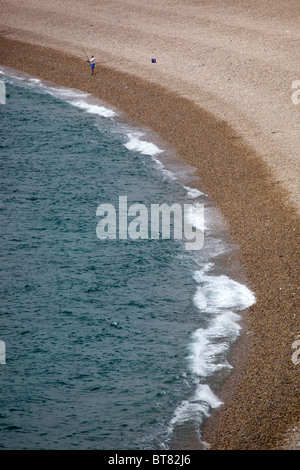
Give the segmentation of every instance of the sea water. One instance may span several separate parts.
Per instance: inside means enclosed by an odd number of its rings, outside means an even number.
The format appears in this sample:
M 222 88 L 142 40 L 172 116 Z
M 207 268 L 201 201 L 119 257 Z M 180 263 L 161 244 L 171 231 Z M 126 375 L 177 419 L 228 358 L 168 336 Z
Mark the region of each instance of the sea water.
M 186 431 L 201 440 L 201 427 L 213 408 L 222 405 L 217 394 L 218 387 L 231 368 L 227 358 L 230 347 L 240 333 L 240 312 L 255 301 L 253 293 L 244 285 L 223 274 L 218 258 L 230 248 L 214 228 L 214 206 L 207 196 L 196 189 L 181 182 L 178 174 L 162 163 L 165 150 L 144 130 L 125 122 L 116 111 L 98 102 L 87 94 L 50 85 L 2 67 L 0 77 L 6 88 L 6 100 L 1 106 L 1 263 L 0 341 L 5 345 L 5 360 L 0 365 L 0 449 L 169 449 L 175 434 Z M 186 250 L 183 241 L 173 239 L 99 239 L 96 234 L 98 205 L 107 203 L 117 206 L 119 196 L 126 196 L 129 204 L 203 204 L 205 209 L 205 244 L 198 252 Z

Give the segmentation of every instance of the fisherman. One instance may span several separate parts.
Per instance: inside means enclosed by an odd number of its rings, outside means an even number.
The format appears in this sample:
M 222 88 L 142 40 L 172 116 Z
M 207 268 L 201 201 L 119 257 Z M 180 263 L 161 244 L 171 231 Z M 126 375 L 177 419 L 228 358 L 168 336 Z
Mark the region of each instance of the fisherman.
M 91 59 L 88 59 L 89 64 L 90 63 L 91 68 L 91 72 L 92 76 L 94 73 L 95 63 L 95 59 L 93 54 L 91 57 Z

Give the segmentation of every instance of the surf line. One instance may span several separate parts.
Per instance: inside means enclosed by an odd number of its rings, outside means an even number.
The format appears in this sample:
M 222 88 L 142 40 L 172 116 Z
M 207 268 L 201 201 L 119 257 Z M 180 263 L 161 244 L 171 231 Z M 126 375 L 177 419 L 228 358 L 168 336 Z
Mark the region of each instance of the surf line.
M 150 213 L 144 204 L 138 203 L 134 203 L 128 209 L 127 196 L 119 196 L 119 207 L 116 209 L 113 204 L 108 203 L 100 204 L 96 211 L 96 215 L 102 219 L 97 223 L 96 231 L 97 237 L 101 240 L 129 239 L 133 240 L 144 239 L 149 239 L 149 231 L 150 233 L 150 239 L 170 239 L 172 231 L 174 239 L 181 240 L 189 240 L 184 243 L 187 250 L 198 250 L 202 248 L 204 244 L 204 204 L 183 204 L 183 210 L 179 203 L 175 203 L 170 206 L 166 203 L 160 204 L 151 204 Z M 129 222 L 128 217 L 134 217 Z M 117 232 L 117 221 L 118 223 L 118 235 Z

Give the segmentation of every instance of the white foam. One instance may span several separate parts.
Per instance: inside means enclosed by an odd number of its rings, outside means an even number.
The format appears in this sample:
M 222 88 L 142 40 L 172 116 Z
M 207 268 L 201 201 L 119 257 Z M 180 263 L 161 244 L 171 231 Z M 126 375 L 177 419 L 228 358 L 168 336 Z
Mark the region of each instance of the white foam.
M 42 84 L 45 88 L 47 92 L 56 97 L 63 100 L 73 99 L 74 100 L 83 100 L 89 97 L 89 93 L 87 93 L 75 90 L 62 87 L 53 87 Z
M 127 149 L 132 151 L 136 151 L 144 155 L 154 156 L 159 154 L 163 152 L 162 150 L 158 148 L 155 144 L 140 139 L 140 135 L 141 137 L 143 135 L 139 133 L 128 133 L 127 135 L 129 139 L 129 141 L 124 145 Z
M 25 81 L 26 79 L 25 77 L 17 75 L 15 75 L 10 72 L 6 71 L 6 69 L 1 68 L 0 71 L 1 75 L 5 75 L 8 79 L 14 79 L 22 81 Z
M 194 299 L 194 303 L 202 314 L 206 315 L 207 323 L 205 327 L 197 329 L 191 336 L 191 340 L 188 346 L 188 354 L 187 358 L 188 366 L 196 384 L 196 390 L 191 399 L 182 401 L 175 411 L 170 423 L 170 432 L 172 432 L 175 425 L 193 421 L 201 425 L 204 419 L 209 417 L 209 409 L 218 407 L 223 404 L 207 384 L 202 383 L 218 371 L 232 368 L 227 359 L 227 354 L 232 343 L 238 338 L 241 328 L 239 324 L 240 316 L 232 310 L 240 311 L 251 306 L 255 301 L 255 296 L 248 288 L 224 275 L 216 276 L 210 275 L 209 271 L 213 268 L 213 263 L 207 263 L 202 269 L 194 272 L 194 278 L 198 284 Z
M 223 404 L 223 402 L 215 395 L 207 384 L 199 384 L 196 391 L 195 395 L 194 400 L 200 401 L 207 404 L 212 408 L 216 408 Z
M 202 314 L 209 314 L 210 320 L 206 328 L 199 328 L 192 334 L 191 341 L 188 347 L 189 352 L 188 361 L 191 372 L 197 376 L 207 376 L 224 367 L 231 367 L 226 360 L 226 354 L 231 344 L 236 340 L 239 335 L 241 328 L 239 324 L 240 316 L 235 312 L 248 308 L 255 303 L 255 296 L 246 286 L 235 281 L 224 275 L 217 276 L 209 275 L 209 271 L 212 267 L 212 263 L 207 263 L 203 269 L 194 272 L 194 278 L 198 284 L 196 292 L 193 300 L 195 305 Z
M 195 271 L 194 274 L 194 278 L 198 284 L 200 284 L 195 295 L 194 300 L 195 305 L 202 309 L 203 307 L 203 295 L 205 296 L 206 302 L 205 310 L 212 312 L 215 312 L 221 309 L 230 309 L 243 310 L 255 303 L 255 296 L 246 286 L 235 281 L 224 275 L 217 276 L 207 275 L 206 273 L 210 265 L 208 264 L 203 270 Z
M 32 77 L 28 78 L 22 75 L 17 75 L 1 68 L 0 71 L 1 75 L 6 75 L 10 78 L 19 80 L 32 87 L 38 87 L 37 89 L 41 90 L 44 92 L 64 101 L 89 113 L 101 116 L 102 117 L 111 118 L 117 115 L 114 111 L 104 106 L 89 102 L 88 101 L 90 94 L 72 89 L 56 86 L 52 86 L 48 84 L 41 81 L 40 79 Z
M 191 188 L 187 186 L 184 186 L 187 192 L 188 197 L 192 199 L 194 199 L 201 196 L 207 196 L 204 193 L 195 188 Z
M 37 84 L 41 83 L 41 80 L 36 78 L 30 78 L 29 81 L 30 82 Z
M 186 400 L 182 401 L 180 405 L 176 409 L 170 422 L 171 429 L 176 425 L 185 423 L 193 418 L 195 420 L 200 423 L 204 420 L 202 419 L 209 417 L 209 412 L 210 408 L 216 408 L 223 404 L 215 395 L 207 384 L 198 384 L 196 391 L 194 395 L 190 400 Z
M 129 139 L 125 146 L 129 150 L 138 152 L 142 154 L 151 156 L 156 163 L 160 168 L 163 173 L 167 178 L 177 181 L 177 177 L 173 172 L 166 169 L 161 161 L 155 157 L 164 151 L 155 145 L 156 144 L 141 139 L 144 133 L 138 132 L 128 132 L 127 135 Z M 194 199 L 205 194 L 195 188 L 191 188 L 183 185 L 187 192 L 188 198 Z
M 236 313 L 229 311 L 225 311 L 224 313 L 214 318 L 211 322 L 208 328 L 199 328 L 192 334 L 191 341 L 188 347 L 189 353 L 188 358 L 189 367 L 192 373 L 199 377 L 208 377 L 218 370 L 231 367 L 226 358 L 227 353 L 231 343 L 237 339 L 241 328 L 238 322 L 240 318 Z
M 88 102 L 87 99 L 91 95 L 88 93 L 62 87 L 52 87 L 41 83 L 41 85 L 45 90 L 48 93 L 55 97 L 64 101 L 89 113 L 109 118 L 116 116 L 116 113 L 112 110 L 101 105 L 96 104 Z M 35 79 L 31 79 L 34 81 Z M 38 83 L 39 81 L 35 82 Z
M 103 106 L 101 106 L 94 104 L 89 103 L 84 100 L 68 100 L 68 103 L 85 111 L 88 113 L 95 114 L 104 117 L 108 118 L 116 116 L 115 112 Z
M 200 210 L 198 209 L 202 206 L 199 205 L 197 206 L 193 204 L 189 204 L 186 208 L 184 214 L 186 223 L 198 229 L 199 230 L 204 232 L 206 228 L 205 223 L 204 210 Z

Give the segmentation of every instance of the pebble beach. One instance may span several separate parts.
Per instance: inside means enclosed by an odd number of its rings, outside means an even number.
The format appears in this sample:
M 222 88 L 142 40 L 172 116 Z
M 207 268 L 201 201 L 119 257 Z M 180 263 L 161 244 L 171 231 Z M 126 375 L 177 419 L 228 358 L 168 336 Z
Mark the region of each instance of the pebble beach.
M 174 151 L 181 162 L 195 169 L 200 190 L 206 193 L 216 204 L 225 220 L 228 233 L 238 248 L 238 257 L 227 261 L 256 295 L 256 303 L 243 313 L 241 337 L 231 351 L 230 360 L 233 370 L 218 395 L 224 404 L 213 412 L 204 427 L 202 438 L 214 450 L 263 450 L 300 449 L 299 365 L 292 361 L 292 344 L 300 336 L 299 315 L 299 130 L 300 106 L 292 97 L 295 90 L 291 85 L 299 79 L 299 5 L 297 1 L 230 1 L 223 6 L 215 1 L 156 0 L 145 6 L 138 0 L 93 1 L 74 0 L 68 2 L 32 0 L 2 1 L 0 52 L 2 65 L 59 85 L 85 91 L 123 112 L 126 117 L 156 133 Z M 95 72 L 92 76 L 84 53 L 96 58 Z M 186 440 L 179 447 L 197 448 L 197 443 Z

